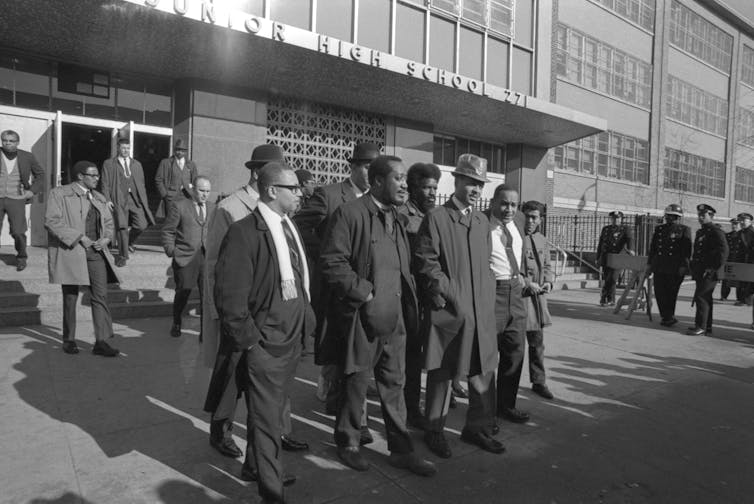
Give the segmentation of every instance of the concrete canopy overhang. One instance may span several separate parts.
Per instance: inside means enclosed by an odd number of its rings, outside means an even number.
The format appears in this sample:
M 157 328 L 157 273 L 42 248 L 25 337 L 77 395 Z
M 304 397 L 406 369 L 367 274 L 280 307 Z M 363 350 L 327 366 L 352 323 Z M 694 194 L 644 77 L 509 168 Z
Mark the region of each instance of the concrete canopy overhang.
M 202 21 L 202 0 L 177 2 L 188 7 L 186 14 L 176 13 L 173 0 L 128 1 L 124 0 L 97 1 L 93 0 L 25 0 L 6 4 L 0 24 L 0 44 L 8 48 L 98 69 L 148 74 L 168 79 L 193 79 L 214 82 L 222 86 L 246 88 L 357 109 L 432 125 L 435 131 L 481 139 L 497 143 L 519 143 L 539 147 L 551 147 L 594 134 L 607 128 L 605 120 L 532 97 L 515 97 L 512 93 L 477 82 L 471 93 L 469 79 L 457 77 L 460 89 L 421 78 L 422 63 L 415 63 L 414 77 L 385 67 L 408 69 L 407 60 L 384 54 L 379 56 L 381 68 L 369 63 L 371 50 L 363 48 L 362 62 L 350 58 L 349 45 L 345 46 L 346 58 L 318 51 L 318 36 L 297 28 L 283 26 L 285 40 L 274 34 L 277 24 L 263 19 L 245 27 L 242 19 L 234 28 L 227 27 L 228 20 Z M 250 33 L 249 27 L 258 29 L 258 33 Z M 490 96 L 483 96 L 485 88 Z

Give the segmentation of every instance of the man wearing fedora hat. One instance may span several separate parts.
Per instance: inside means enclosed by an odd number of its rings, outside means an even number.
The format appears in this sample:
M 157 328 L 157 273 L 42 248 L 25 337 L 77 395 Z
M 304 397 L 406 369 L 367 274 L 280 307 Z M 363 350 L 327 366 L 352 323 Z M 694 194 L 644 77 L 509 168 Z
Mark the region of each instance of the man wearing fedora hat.
M 235 381 L 235 364 L 218 354 L 220 343 L 220 322 L 214 297 L 215 277 L 215 268 L 221 243 L 231 224 L 244 218 L 251 214 L 257 206 L 259 195 L 257 181 L 257 171 L 267 164 L 272 162 L 285 163 L 284 149 L 276 145 L 264 144 L 255 148 L 245 166 L 250 172 L 249 183 L 228 196 L 218 203 L 211 219 L 207 238 L 205 243 L 206 255 L 205 259 L 204 280 L 202 343 L 205 364 L 214 368 L 204 409 L 212 415 L 210 427 L 210 445 L 226 456 L 236 457 L 241 455 L 241 451 L 232 438 L 232 428 L 236 408 L 240 393 Z M 290 422 L 290 399 L 286 398 L 283 419 L 283 428 L 282 447 L 289 451 L 304 450 L 308 448 L 308 444 L 289 437 L 292 429 Z
M 159 165 L 155 175 L 155 182 L 162 201 L 157 211 L 157 217 L 163 217 L 167 215 L 169 204 L 177 198 L 192 199 L 192 183 L 198 174 L 196 164 L 186 158 L 188 151 L 188 143 L 179 137 L 175 142 L 173 156 L 162 160 Z
M 492 249 L 489 218 L 473 206 L 479 201 L 486 178 L 487 160 L 471 154 L 461 154 L 453 173 L 455 189 L 452 197 L 444 204 L 429 210 L 419 229 L 414 259 L 416 280 L 422 300 L 428 310 L 424 318 L 426 383 L 426 427 L 424 439 L 431 451 L 440 457 L 449 458 L 452 454 L 443 432 L 450 404 L 452 378 L 468 379 L 469 406 L 461 439 L 492 453 L 501 453 L 506 449 L 493 435 L 495 392 L 493 381 L 498 359 L 497 354 L 495 308 L 495 282 L 489 267 Z
M 604 226 L 601 231 L 597 248 L 597 255 L 596 260 L 598 265 L 602 268 L 603 278 L 600 301 L 601 306 L 615 305 L 615 297 L 616 283 L 619 275 L 619 271 L 608 266 L 608 254 L 614 254 L 621 253 L 624 249 L 629 255 L 634 255 L 633 248 L 633 234 L 630 228 L 623 224 L 624 214 L 620 211 L 613 211 L 608 214 L 612 224 Z
M 317 329 L 315 333 L 315 362 L 323 367 L 320 381 L 322 390 L 318 391 L 319 396 L 327 395 L 327 410 L 334 414 L 337 397 L 337 388 L 330 385 L 338 380 L 339 375 L 334 361 L 319 354 L 317 343 L 320 337 L 324 316 L 328 303 L 328 296 L 321 284 L 321 270 L 319 266 L 320 246 L 323 241 L 331 218 L 336 209 L 345 203 L 361 196 L 369 190 L 368 173 L 369 163 L 380 155 L 380 147 L 376 144 L 367 142 L 356 144 L 350 159 L 350 177 L 344 181 L 318 187 L 294 217 L 294 221 L 300 229 L 313 273 L 312 292 L 312 303 L 317 319 Z
M 713 292 L 718 280 L 718 271 L 727 260 L 729 250 L 725 235 L 720 226 L 714 223 L 715 209 L 708 204 L 698 204 L 697 209 L 698 222 L 702 225 L 696 232 L 690 268 L 692 277 L 696 284 L 693 301 L 696 307 L 695 325 L 688 328 L 687 335 L 711 335 L 713 319 Z

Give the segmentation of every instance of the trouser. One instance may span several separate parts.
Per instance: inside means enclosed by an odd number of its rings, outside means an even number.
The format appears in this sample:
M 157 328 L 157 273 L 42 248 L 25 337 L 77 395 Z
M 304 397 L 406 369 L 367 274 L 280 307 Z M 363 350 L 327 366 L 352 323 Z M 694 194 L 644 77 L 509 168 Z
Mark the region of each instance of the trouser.
M 26 233 L 27 229 L 26 212 L 26 199 L 0 198 L 0 231 L 2 230 L 2 226 L 6 213 L 8 218 L 10 235 L 14 240 L 14 244 L 18 259 L 27 259 L 27 253 L 26 249 L 27 243 Z
M 148 226 L 146 215 L 144 208 L 134 200 L 132 193 L 127 197 L 128 205 L 124 212 L 126 215 L 126 222 L 116 222 L 118 229 L 118 245 L 119 255 L 128 260 L 129 254 L 129 245 L 133 245 L 141 234 Z
M 494 372 L 483 373 L 467 377 L 468 383 L 469 405 L 467 409 L 464 430 L 474 433 L 487 430 L 494 421 L 495 388 L 494 383 Z M 427 371 L 426 396 L 426 405 L 427 431 L 442 432 L 444 428 L 448 414 L 452 389 L 451 385 L 454 377 L 450 370 L 442 368 Z
M 248 399 L 247 434 L 254 462 L 258 472 L 258 486 L 260 497 L 276 501 L 284 501 L 281 435 L 281 426 L 284 401 L 288 394 L 300 355 L 301 349 L 297 338 L 295 345 L 283 355 L 275 356 L 269 353 L 258 343 L 246 352 L 246 362 L 245 371 L 248 375 L 246 395 Z
M 659 273 L 655 272 L 653 284 L 654 286 L 654 293 L 662 321 L 670 321 L 674 319 L 678 294 L 684 277 L 679 275 Z
M 86 253 L 87 266 L 89 277 L 89 286 L 91 294 L 91 309 L 92 313 L 95 339 L 98 341 L 108 338 L 113 335 L 112 318 L 107 302 L 107 264 L 102 252 L 98 252 L 90 247 Z M 62 288 L 63 298 L 63 341 L 74 341 L 76 333 L 76 307 L 79 291 L 79 285 L 73 285 L 63 284 Z
M 605 266 L 603 266 L 603 283 L 601 293 L 600 303 L 608 303 L 615 302 L 616 283 L 620 273 L 620 271 L 616 269 Z
M 713 293 L 717 280 L 701 277 L 703 278 L 695 278 L 696 286 L 694 297 L 694 302 L 696 307 L 695 324 L 696 328 L 711 330 L 713 321 Z
M 526 336 L 528 344 L 529 360 L 529 365 L 530 383 L 535 384 L 544 385 L 546 381 L 546 375 L 544 365 L 544 355 L 543 330 L 537 331 L 526 331 Z
M 731 289 L 730 281 L 724 279 L 721 283 L 721 291 L 720 296 L 722 300 L 727 300 L 728 296 L 730 295 Z M 738 298 L 738 295 L 735 297 Z
M 389 451 L 393 453 L 410 453 L 414 449 L 406 425 L 406 409 L 403 391 L 405 376 L 405 357 L 406 331 L 402 316 L 399 316 L 398 325 L 392 334 L 376 337 L 371 343 L 369 350 L 376 384 L 379 395 Z M 364 370 L 343 375 L 342 390 L 338 404 L 335 427 L 335 442 L 339 447 L 360 447 L 361 428 L 367 389 L 371 376 L 369 368 Z
M 498 412 L 503 408 L 515 408 L 525 352 L 526 314 L 521 285 L 518 281 L 498 280 L 496 288 L 496 297 L 495 312 L 499 361 L 497 379 L 497 408 Z
M 405 378 L 404 397 L 408 414 L 415 415 L 420 413 L 421 375 L 423 366 L 422 361 L 423 338 L 422 334 L 417 334 L 407 337 L 406 346 Z
M 179 266 L 174 260 L 172 264 L 174 279 L 176 285 L 173 306 L 173 324 L 180 326 L 182 315 L 186 307 L 193 288 L 195 284 L 198 289 L 200 297 L 200 307 L 203 300 L 204 260 L 204 253 L 201 251 L 196 253 L 190 262 L 183 266 Z M 201 317 L 203 317 L 203 311 L 201 311 Z

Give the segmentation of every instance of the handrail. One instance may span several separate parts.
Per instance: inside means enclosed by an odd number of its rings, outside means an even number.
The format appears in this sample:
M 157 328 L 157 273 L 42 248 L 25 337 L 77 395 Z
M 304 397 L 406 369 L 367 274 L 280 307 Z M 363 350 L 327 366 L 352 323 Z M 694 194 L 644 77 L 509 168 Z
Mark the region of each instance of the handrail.
M 548 244 L 552 245 L 554 248 L 550 249 L 557 253 L 555 273 L 556 277 L 561 277 L 565 272 L 566 265 L 567 261 L 567 256 L 566 252 L 555 245 L 548 241 Z M 560 259 L 562 255 L 562 263 Z M 559 269 L 558 265 L 561 265 Z
M 597 273 L 600 274 L 600 269 L 596 266 L 586 261 L 581 257 L 572 252 L 567 251 L 558 245 L 548 240 L 547 242 L 551 247 L 555 248 L 558 252 L 566 255 L 566 259 L 568 255 L 569 255 L 576 259 L 583 265 L 593 270 Z M 563 268 L 565 268 L 565 260 L 564 264 Z

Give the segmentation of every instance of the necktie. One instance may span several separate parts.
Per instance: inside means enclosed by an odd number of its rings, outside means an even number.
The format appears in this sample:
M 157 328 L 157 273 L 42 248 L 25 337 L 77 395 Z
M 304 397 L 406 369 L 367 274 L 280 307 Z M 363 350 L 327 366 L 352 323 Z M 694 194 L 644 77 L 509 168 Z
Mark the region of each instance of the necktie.
M 89 202 L 91 202 L 93 201 L 93 197 L 91 193 L 91 191 L 87 191 L 86 194 L 86 196 Z
M 518 262 L 512 247 L 513 247 L 513 240 L 512 235 L 508 229 L 506 225 L 502 225 L 502 229 L 506 239 L 504 244 L 509 262 L 511 271 L 511 277 L 517 277 L 520 272 Z
M 466 226 L 470 226 L 471 219 L 470 218 L 470 214 L 471 212 L 469 207 L 462 209 L 461 212 L 461 217 L 460 222 Z
M 294 236 L 293 231 L 287 221 L 288 220 L 282 219 L 282 225 L 283 229 L 288 245 L 292 263 L 293 267 L 301 274 L 302 270 L 298 248 L 297 243 Z
M 383 217 L 383 221 L 385 228 L 387 234 L 391 236 L 394 234 L 394 228 L 395 216 L 391 208 L 383 211 L 381 213 Z
M 201 223 L 204 223 L 205 219 L 205 207 L 203 203 L 198 203 L 199 218 Z
M 131 174 L 127 158 L 122 158 L 122 164 L 124 168 L 125 177 L 130 178 Z

